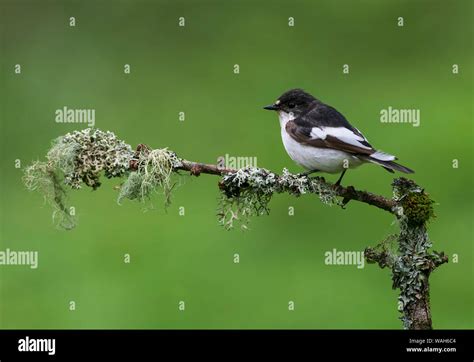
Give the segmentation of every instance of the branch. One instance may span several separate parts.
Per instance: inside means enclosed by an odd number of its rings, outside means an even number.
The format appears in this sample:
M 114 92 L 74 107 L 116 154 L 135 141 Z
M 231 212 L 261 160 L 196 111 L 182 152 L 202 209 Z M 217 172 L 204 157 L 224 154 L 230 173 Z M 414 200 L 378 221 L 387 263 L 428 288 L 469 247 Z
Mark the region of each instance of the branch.
M 448 258 L 443 252 L 439 253 L 431 250 L 432 245 L 427 232 L 427 223 L 434 217 L 433 202 L 427 193 L 413 181 L 402 178 L 398 178 L 392 183 L 398 219 L 400 227 L 400 234 L 388 238 L 374 248 L 366 248 L 365 253 L 366 260 L 370 263 L 377 263 L 381 268 L 388 267 L 392 269 L 392 288 L 400 290 L 398 310 L 403 314 L 401 318 L 406 329 L 432 329 L 432 323 L 430 307 L 429 276 L 438 266 L 448 262 Z M 389 244 L 393 241 L 397 241 L 397 251 L 393 252 L 393 247 Z
M 344 205 L 353 200 L 368 204 L 389 212 L 394 214 L 394 208 L 395 204 L 393 200 L 366 191 L 356 190 L 351 186 L 345 187 L 327 182 L 321 177 L 313 178 L 303 175 L 294 175 L 295 177 L 306 178 L 308 183 L 312 179 L 322 180 L 327 186 L 333 188 L 335 194 L 345 200 Z M 208 164 L 186 160 L 181 160 L 182 165 L 175 167 L 175 170 L 181 170 L 189 172 L 192 176 L 199 176 L 201 173 L 221 176 L 238 173 L 238 169 L 226 168 L 222 168 L 217 165 L 212 164 Z M 277 182 L 284 182 L 286 181 L 277 175 Z M 131 169 L 136 171 L 136 165 L 132 162 Z M 267 174 L 271 174 L 273 172 L 268 171 Z
M 393 180 L 393 198 L 388 198 L 365 191 L 357 190 L 351 186 L 345 187 L 328 182 L 323 178 L 289 173 L 285 168 L 280 175 L 266 169 L 250 167 L 236 170 L 179 158 L 174 152 L 166 149 L 153 149 L 141 143 L 135 151 L 111 132 L 105 132 L 95 129 L 87 129 L 80 131 L 75 131 L 59 138 L 54 141 L 45 162 L 37 161 L 25 169 L 24 182 L 28 189 L 41 191 L 54 210 L 53 217 L 61 227 L 68 229 L 74 227 L 74 221 L 67 208 L 65 185 L 75 190 L 85 185 L 95 189 L 100 188 L 100 178 L 102 174 L 109 178 L 126 178 L 120 187 L 118 202 L 126 198 L 145 202 L 158 190 L 165 195 L 165 205 L 169 205 L 173 188 L 172 175 L 184 171 L 196 176 L 207 174 L 220 176 L 219 187 L 222 195 L 218 214 L 220 223 L 229 229 L 239 222 L 244 229 L 250 217 L 269 213 L 268 205 L 274 193 L 287 193 L 291 195 L 316 194 L 324 204 L 344 206 L 352 200 L 371 205 L 395 215 L 400 227 L 400 233 L 385 240 L 375 247 L 365 249 L 365 257 L 369 263 L 376 263 L 382 268 L 389 267 L 392 272 L 393 289 L 400 289 L 399 306 L 404 327 L 408 329 L 432 329 L 432 324 L 429 303 L 429 275 L 440 265 L 449 261 L 446 255 L 431 250 L 432 244 L 428 237 L 427 226 L 430 219 L 434 217 L 433 202 L 427 193 L 413 181 L 402 178 Z

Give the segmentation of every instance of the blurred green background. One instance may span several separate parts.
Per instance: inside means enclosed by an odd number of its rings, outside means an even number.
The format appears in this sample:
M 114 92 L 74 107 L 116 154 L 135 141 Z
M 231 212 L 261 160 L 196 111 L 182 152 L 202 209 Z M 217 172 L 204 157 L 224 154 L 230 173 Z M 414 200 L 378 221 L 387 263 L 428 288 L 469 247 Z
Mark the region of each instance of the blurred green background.
M 120 180 L 106 180 L 97 192 L 86 188 L 70 194 L 70 202 L 76 209 L 80 224 L 72 231 L 56 230 L 51 219 L 51 211 L 39 194 L 27 192 L 21 181 L 22 171 L 14 166 L 17 158 L 25 165 L 44 156 L 52 139 L 86 124 L 55 124 L 55 110 L 63 107 L 96 109 L 96 128 L 111 130 L 131 145 L 146 143 L 157 148 L 167 146 L 184 158 L 213 163 L 221 155 L 257 157 L 258 165 L 279 172 L 285 167 L 297 173 L 302 170 L 288 158 L 281 142 L 277 115 L 261 109 L 289 88 L 301 87 L 340 110 L 378 149 L 397 154 L 401 163 L 417 170 L 413 178 L 437 200 L 436 217 L 429 229 L 436 250 L 446 251 L 451 259 L 430 277 L 434 328 L 473 328 L 473 146 L 473 1 L 464 1 L 242 1 L 1 1 L 1 34 L 1 250 L 39 250 L 39 269 L 33 270 L 24 266 L 0 266 L 0 328 L 401 328 L 397 306 L 397 292 L 391 289 L 390 272 L 368 264 L 363 270 L 352 266 L 325 266 L 324 253 L 329 250 L 363 250 L 398 230 L 389 213 L 351 201 L 346 210 L 321 204 L 313 195 L 296 198 L 279 194 L 272 199 L 270 215 L 253 219 L 249 231 L 226 231 L 217 224 L 217 177 L 178 177 L 171 207 L 165 213 L 160 196 L 154 200 L 155 209 L 143 212 L 143 205 L 129 201 L 118 207 L 114 187 Z M 369 164 L 347 173 L 344 183 L 389 196 L 392 174 Z M 387 107 L 420 109 L 422 125 L 380 123 L 379 112 Z M 131 264 L 123 263 L 124 253 L 131 254 Z M 14 64 L 21 64 L 22 74 L 14 74 Z M 131 64 L 131 74 L 123 74 L 124 64 Z M 350 66 L 350 74 L 342 74 L 343 63 Z M 76 17 L 76 27 L 69 27 L 69 17 Z M 288 27 L 288 17 L 295 17 L 295 27 Z M 459 74 L 452 74 L 452 64 L 459 64 Z M 295 301 L 295 311 L 288 311 L 288 301 Z M 76 301 L 76 311 L 69 311 L 69 301 Z M 186 302 L 186 311 L 177 310 L 181 300 Z M 185 17 L 185 27 L 177 27 L 180 16 Z M 177 119 L 181 110 L 187 115 L 183 123 Z M 396 25 L 399 16 L 404 17 L 404 28 Z M 240 264 L 233 263 L 234 253 L 240 254 Z M 295 216 L 288 216 L 288 207 L 295 207 Z M 240 65 L 240 74 L 233 74 L 234 64 Z M 185 217 L 177 214 L 180 206 L 185 207 Z M 452 254 L 458 254 L 459 263 L 452 263 Z M 459 168 L 452 168 L 453 159 L 459 160 Z

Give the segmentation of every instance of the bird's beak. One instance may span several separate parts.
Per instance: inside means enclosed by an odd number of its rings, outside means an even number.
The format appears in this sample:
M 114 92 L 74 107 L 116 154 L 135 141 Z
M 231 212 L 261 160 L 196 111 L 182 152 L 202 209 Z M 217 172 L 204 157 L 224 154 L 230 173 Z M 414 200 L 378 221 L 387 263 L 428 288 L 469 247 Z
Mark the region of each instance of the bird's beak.
M 274 110 L 272 111 L 278 110 L 278 108 L 274 103 L 273 105 L 269 105 L 264 107 L 263 108 L 267 110 Z

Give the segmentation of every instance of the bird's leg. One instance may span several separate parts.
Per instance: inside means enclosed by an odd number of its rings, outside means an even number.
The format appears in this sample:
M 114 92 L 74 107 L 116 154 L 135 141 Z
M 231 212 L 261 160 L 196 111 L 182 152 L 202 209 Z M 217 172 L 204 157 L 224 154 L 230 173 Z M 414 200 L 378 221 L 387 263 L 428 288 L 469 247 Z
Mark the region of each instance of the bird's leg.
M 335 186 L 339 186 L 345 173 L 346 173 L 347 169 L 344 169 L 344 170 L 341 174 L 338 180 L 336 181 Z
M 316 169 L 312 170 L 310 170 L 306 172 L 300 173 L 297 175 L 301 177 L 302 176 L 308 176 L 313 173 L 318 172 L 320 171 Z

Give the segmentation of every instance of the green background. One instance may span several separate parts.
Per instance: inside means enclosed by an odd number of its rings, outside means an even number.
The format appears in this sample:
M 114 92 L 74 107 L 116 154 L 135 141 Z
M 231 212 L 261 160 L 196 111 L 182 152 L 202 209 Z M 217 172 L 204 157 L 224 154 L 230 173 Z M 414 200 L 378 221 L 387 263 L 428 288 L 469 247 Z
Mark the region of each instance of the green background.
M 24 165 L 44 157 L 51 139 L 86 125 L 54 123 L 56 108 L 96 108 L 96 128 L 113 131 L 132 146 L 143 142 L 155 147 L 168 147 L 184 158 L 211 163 L 222 155 L 257 157 L 258 165 L 278 172 L 287 167 L 294 172 L 302 171 L 285 155 L 276 114 L 261 110 L 289 88 L 301 87 L 340 110 L 378 148 L 397 155 L 401 163 L 416 170 L 413 177 L 436 201 L 436 219 L 428 226 L 435 249 L 447 252 L 451 259 L 430 277 L 434 328 L 473 328 L 473 175 L 472 171 L 473 103 L 473 1 L 268 1 L 1 1 L 1 28 L 1 250 L 39 250 L 39 269 L 22 266 L 0 266 L 0 328 L 401 328 L 397 306 L 397 292 L 391 289 L 390 272 L 368 264 L 363 270 L 352 266 L 325 266 L 324 253 L 329 250 L 363 250 L 398 230 L 390 214 L 352 201 L 345 210 L 324 205 L 311 194 L 298 198 L 277 194 L 270 203 L 271 215 L 252 219 L 249 231 L 226 231 L 217 224 L 218 178 L 204 175 L 199 178 L 178 177 L 171 207 L 165 213 L 160 195 L 154 199 L 155 209 L 143 212 L 143 205 L 129 201 L 118 207 L 114 187 L 120 180 L 106 180 L 97 192 L 86 188 L 70 194 L 70 202 L 76 209 L 80 224 L 72 231 L 56 230 L 51 219 L 51 211 L 39 194 L 28 192 L 21 183 L 22 170 L 14 168 L 16 158 Z M 346 173 L 344 183 L 389 196 L 392 175 L 371 164 Z M 389 106 L 421 110 L 421 125 L 380 123 L 379 112 Z M 186 27 L 177 27 L 180 15 L 186 18 Z M 178 311 L 178 301 L 186 301 L 186 311 Z M 14 74 L 14 64 L 22 65 L 22 74 Z M 131 264 L 123 263 L 124 253 L 131 254 Z M 397 27 L 397 17 L 404 17 L 405 27 Z M 131 74 L 123 74 L 124 64 L 131 64 Z M 350 64 L 350 74 L 342 74 L 343 64 Z M 187 113 L 185 122 L 177 120 L 180 111 Z M 295 17 L 295 27 L 288 27 L 288 17 Z M 240 74 L 233 74 L 233 64 L 240 64 Z M 452 74 L 452 64 L 459 64 L 459 74 Z M 76 27 L 69 27 L 70 16 L 76 17 Z M 69 311 L 70 300 L 76 301 L 76 311 Z M 289 300 L 295 301 L 295 311 L 288 311 Z M 185 216 L 178 216 L 178 207 L 185 206 Z M 233 263 L 234 253 L 240 254 L 240 264 Z M 295 216 L 288 216 L 288 207 L 295 207 Z M 452 167 L 453 159 L 460 160 L 458 169 Z M 451 261 L 454 253 L 460 258 L 458 264 Z

